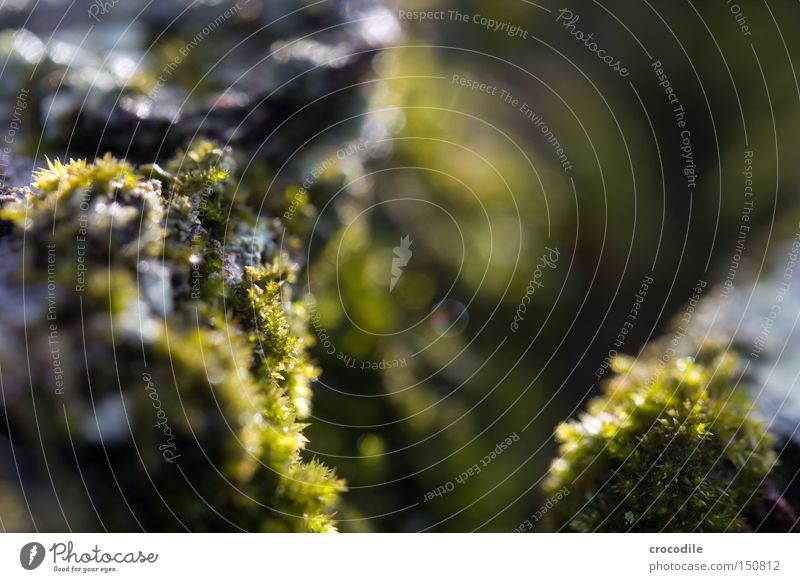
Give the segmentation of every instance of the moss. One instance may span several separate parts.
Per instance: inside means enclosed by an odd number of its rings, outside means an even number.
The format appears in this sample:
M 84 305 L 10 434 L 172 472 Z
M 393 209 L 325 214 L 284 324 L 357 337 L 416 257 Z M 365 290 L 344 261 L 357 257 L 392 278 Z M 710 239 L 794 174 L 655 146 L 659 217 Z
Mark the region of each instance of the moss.
M 0 483 L 5 499 L 26 500 L 31 514 L 4 525 L 10 529 L 80 530 L 333 531 L 332 515 L 343 483 L 315 459 L 304 459 L 303 419 L 310 414 L 310 385 L 318 372 L 305 351 L 308 335 L 304 304 L 291 296 L 296 267 L 278 254 L 273 229 L 236 200 L 232 151 L 203 141 L 163 166 L 136 167 L 108 156 L 94 161 L 51 162 L 37 174 L 30 189 L 16 189 L 2 197 L 0 243 L 8 261 L 0 274 L 0 296 L 26 304 L 26 313 L 2 318 L 6 332 L 0 340 L 0 361 L 18 388 L 7 392 L 4 406 L 9 424 L 0 437 L 0 446 L 12 447 L 20 468 L 20 481 Z M 28 351 L 28 369 L 18 357 Z
M 747 396 L 735 388 L 741 369 L 736 357 L 717 348 L 703 347 L 696 357 L 671 358 L 665 344 L 655 343 L 637 360 L 619 357 L 612 362 L 617 375 L 605 383 L 603 396 L 593 400 L 579 420 L 562 423 L 556 432 L 560 455 L 552 464 L 545 488 L 549 495 L 565 487 L 572 493 L 555 505 L 556 526 L 579 531 L 742 531 L 746 526 L 745 518 L 758 490 L 775 463 L 772 442 L 762 422 L 752 417 L 752 405 Z

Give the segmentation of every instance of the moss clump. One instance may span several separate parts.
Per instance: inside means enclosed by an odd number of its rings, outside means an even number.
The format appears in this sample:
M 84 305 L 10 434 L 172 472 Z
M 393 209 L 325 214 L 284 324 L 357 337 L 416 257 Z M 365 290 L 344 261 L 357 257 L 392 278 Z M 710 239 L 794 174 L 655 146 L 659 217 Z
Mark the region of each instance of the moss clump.
M 178 155 L 166 165 L 137 168 L 108 156 L 93 162 L 51 162 L 39 172 L 30 188 L 7 190 L 0 200 L 0 248 L 5 258 L 0 273 L 0 299 L 26 308 L 1 314 L 0 361 L 5 385 L 0 436 L 0 464 L 12 459 L 16 467 L 0 472 L 0 507 L 25 507 L 24 511 L 1 515 L 6 530 L 63 530 L 333 531 L 332 514 L 342 483 L 317 460 L 302 458 L 304 419 L 310 413 L 310 385 L 317 373 L 305 350 L 309 337 L 303 304 L 291 297 L 296 269 L 275 245 L 277 224 L 260 220 L 239 201 L 234 186 L 235 163 L 231 152 L 205 141 Z
M 671 360 L 664 353 L 662 344 L 654 344 L 637 360 L 620 357 L 612 362 L 618 375 L 605 383 L 603 396 L 592 401 L 580 420 L 560 424 L 556 435 L 561 454 L 552 464 L 545 487 L 548 494 L 567 486 L 571 493 L 555 506 L 556 526 L 582 532 L 599 531 L 740 531 L 745 528 L 747 511 L 776 460 L 762 422 L 751 418 L 752 405 L 743 393 L 735 389 L 740 372 L 736 357 L 716 350 L 701 350 L 696 361 L 688 357 Z

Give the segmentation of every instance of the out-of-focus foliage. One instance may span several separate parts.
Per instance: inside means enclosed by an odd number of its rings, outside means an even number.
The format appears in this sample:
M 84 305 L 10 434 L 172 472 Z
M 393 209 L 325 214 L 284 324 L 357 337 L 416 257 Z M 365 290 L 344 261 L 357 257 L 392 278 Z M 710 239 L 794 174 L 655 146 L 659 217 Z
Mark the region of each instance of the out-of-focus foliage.
M 557 15 L 525 2 L 402 2 L 402 10 L 460 10 L 468 21 L 405 22 L 408 39 L 402 48 L 387 48 L 372 64 L 381 80 L 370 105 L 395 131 L 394 139 L 381 135 L 375 148 L 392 152 L 376 163 L 364 196 L 335 201 L 347 221 L 308 270 L 321 332 L 335 349 L 317 348 L 325 371 L 317 411 L 327 420 L 310 428 L 326 444 L 321 454 L 354 478 L 347 501 L 361 510 L 344 528 L 468 530 L 511 530 L 548 501 L 539 488 L 556 451 L 550 439 L 555 421 L 574 415 L 598 390 L 612 352 L 635 353 L 665 330 L 701 280 L 712 284 L 726 277 L 742 226 L 745 151 L 755 151 L 752 177 L 758 194 L 747 218 L 746 256 L 758 265 L 773 216 L 795 209 L 797 96 L 788 67 L 799 48 L 790 36 L 775 34 L 776 24 L 790 21 L 788 5 L 747 11 L 757 55 L 723 5 L 580 5 L 580 29 L 591 33 L 609 54 L 620 55 L 633 74 L 622 80 L 554 21 Z M 515 430 L 522 436 L 492 467 L 447 494 L 425 502 L 426 494 L 460 475 Z M 653 65 L 658 60 L 682 105 L 691 135 L 693 187 L 689 188 L 680 127 Z M 556 269 L 548 270 L 516 333 L 509 328 L 546 247 L 561 251 Z M 413 258 L 393 293 L 387 287 L 393 249 L 406 234 L 413 240 Z M 524 41 L 474 24 L 474 14 L 521 26 L 530 34 Z M 622 347 L 615 343 L 643 282 L 653 280 Z M 570 168 L 562 167 L 548 133 L 522 113 L 522 103 L 538 115 L 569 156 Z M 451 300 L 444 318 L 432 317 L 405 333 L 391 334 L 434 313 L 442 300 Z M 407 367 L 361 370 L 358 364 L 405 359 Z M 494 94 L 459 85 L 461 78 L 498 88 Z M 503 89 L 518 103 L 503 100 Z M 775 241 L 792 235 L 785 228 Z

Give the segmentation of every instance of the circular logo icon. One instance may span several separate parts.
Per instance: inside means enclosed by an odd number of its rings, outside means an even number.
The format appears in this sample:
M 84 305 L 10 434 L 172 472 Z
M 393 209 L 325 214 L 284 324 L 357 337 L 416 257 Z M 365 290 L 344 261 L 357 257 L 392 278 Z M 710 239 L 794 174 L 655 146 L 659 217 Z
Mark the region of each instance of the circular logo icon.
M 20 552 L 20 562 L 23 568 L 27 570 L 33 570 L 40 566 L 45 557 L 45 549 L 43 545 L 37 542 L 30 542 L 23 546 Z

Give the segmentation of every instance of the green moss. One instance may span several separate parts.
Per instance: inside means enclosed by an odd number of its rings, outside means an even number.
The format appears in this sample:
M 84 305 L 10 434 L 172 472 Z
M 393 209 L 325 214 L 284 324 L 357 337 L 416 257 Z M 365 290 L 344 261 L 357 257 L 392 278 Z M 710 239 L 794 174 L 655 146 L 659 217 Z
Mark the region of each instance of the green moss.
M 0 340 L 0 361 L 21 389 L 8 391 L 5 403 L 9 434 L 21 468 L 20 481 L 0 482 L 6 500 L 27 501 L 31 516 L 4 525 L 11 529 L 205 530 L 333 531 L 332 515 L 343 483 L 315 459 L 304 459 L 303 419 L 310 414 L 310 385 L 318 372 L 304 349 L 309 335 L 303 303 L 291 297 L 296 267 L 278 254 L 273 224 L 258 219 L 236 198 L 232 151 L 203 142 L 178 155 L 163 168 L 152 165 L 138 169 L 108 156 L 96 161 L 49 162 L 37 175 L 30 189 L 12 191 L 0 209 L 0 244 L 8 262 L 0 274 L 0 295 L 26 301 L 27 314 L 3 320 L 6 332 Z M 30 356 L 27 368 L 18 357 L 27 350 Z
M 713 348 L 702 349 L 697 357 L 670 358 L 665 344 L 655 343 L 637 360 L 619 357 L 612 362 L 618 375 L 605 383 L 603 396 L 592 401 L 580 419 L 559 425 L 556 436 L 561 454 L 552 464 L 545 488 L 549 495 L 566 486 L 571 492 L 553 510 L 558 527 L 566 526 L 574 531 L 742 531 L 748 509 L 756 497 L 756 492 L 776 461 L 764 424 L 752 417 L 752 405 L 744 394 L 735 388 L 741 370 L 736 357 Z

